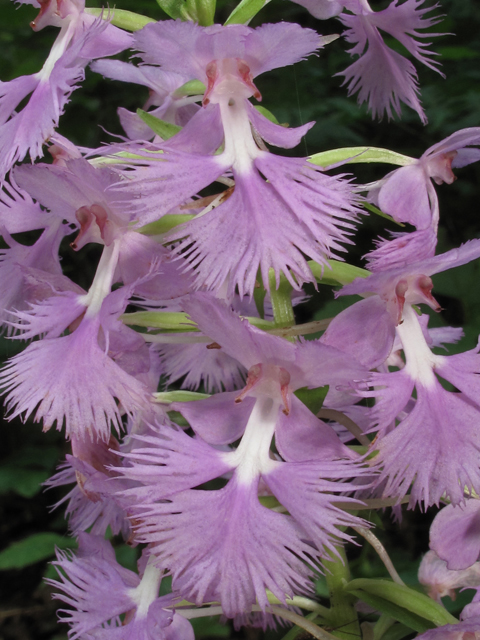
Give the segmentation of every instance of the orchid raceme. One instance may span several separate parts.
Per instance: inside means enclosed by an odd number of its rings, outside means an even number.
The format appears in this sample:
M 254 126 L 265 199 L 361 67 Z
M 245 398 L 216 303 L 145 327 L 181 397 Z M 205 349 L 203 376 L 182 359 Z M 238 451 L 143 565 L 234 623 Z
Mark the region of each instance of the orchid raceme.
M 436 41 L 442 8 L 434 1 L 298 0 L 325 25 L 325 36 L 293 21 L 304 9 L 272 0 L 276 22 L 260 22 L 263 1 L 216 7 L 213 0 L 152 0 L 152 16 L 160 6 L 167 17 L 158 21 L 134 12 L 150 1 L 100 9 L 79 0 L 18 0 L 20 16 L 34 10 L 33 31 L 53 26 L 47 60 L 0 84 L 0 319 L 8 355 L 0 368 L 0 387 L 8 420 L 41 423 L 20 427 L 69 441 L 56 472 L 40 456 L 16 456 L 0 474 L 0 490 L 30 491 L 21 464 L 33 464 L 57 510 L 64 507 L 71 539 L 52 534 L 61 547 L 46 578 L 70 640 L 189 640 L 232 636 L 291 640 L 304 634 L 322 640 L 402 640 L 480 640 L 480 354 L 470 341 L 478 318 L 478 287 L 466 286 L 478 276 L 480 240 L 473 235 L 447 244 L 442 183 L 465 180 L 454 196 L 465 235 L 473 223 L 460 198 L 471 188 L 460 169 L 480 159 L 480 128 L 472 115 L 431 138 L 415 139 L 411 122 L 400 129 L 405 148 L 390 152 L 380 139 L 391 125 L 385 123 L 354 147 L 312 149 L 324 135 L 341 136 L 351 112 L 338 97 L 313 110 L 319 78 L 333 67 L 328 59 L 339 21 L 356 60 L 342 73 L 348 90 L 376 116 L 400 117 L 402 102 L 415 110 L 425 125 L 434 93 L 428 87 L 423 107 L 415 61 L 438 73 Z M 392 525 L 376 532 L 380 512 L 392 507 L 395 520 L 414 507 L 441 508 L 430 529 L 430 549 L 420 563 L 418 578 L 428 596 L 411 587 L 411 575 L 394 566 L 400 552 L 392 546 Z M 87 92 L 100 87 L 80 105 L 89 119 L 101 115 L 100 139 L 64 122 L 85 76 Z M 467 288 L 462 310 L 467 326 L 449 326 L 441 308 Z M 465 589 L 471 594 L 453 616 L 444 608 L 442 599 Z M 298 100 L 298 113 L 288 112 L 278 78 L 286 78 Z M 312 101 L 301 114 L 303 74 L 308 75 Z M 9 547 L 0 553 L 0 571 L 9 567 Z M 446 44 L 447 68 L 457 58 Z M 109 95 L 115 99 L 115 111 L 102 106 Z M 468 49 L 462 45 L 459 61 L 469 60 Z M 119 82 L 129 88 L 117 101 Z M 388 174 L 377 163 L 395 165 Z M 9 468 L 18 473 L 8 485 Z M 350 129 L 351 141 L 363 135 Z

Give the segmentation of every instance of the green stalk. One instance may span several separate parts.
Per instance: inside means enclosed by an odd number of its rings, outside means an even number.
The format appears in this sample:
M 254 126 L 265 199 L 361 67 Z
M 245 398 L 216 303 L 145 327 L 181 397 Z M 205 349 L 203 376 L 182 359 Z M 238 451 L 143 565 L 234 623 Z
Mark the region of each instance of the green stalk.
M 278 289 L 276 287 L 276 278 L 273 269 L 269 270 L 269 285 L 271 301 L 274 315 L 274 322 L 276 327 L 280 328 L 289 327 L 295 325 L 295 320 L 291 298 L 292 287 L 283 274 L 281 274 Z
M 361 632 L 359 623 L 357 613 L 354 607 L 355 599 L 343 588 L 351 579 L 349 566 L 343 546 L 337 547 L 338 557 L 331 561 L 324 561 L 326 582 L 329 590 L 331 607 L 329 613 L 329 622 L 331 626 L 330 632 L 335 636 L 344 640 L 353 640 L 361 638 Z

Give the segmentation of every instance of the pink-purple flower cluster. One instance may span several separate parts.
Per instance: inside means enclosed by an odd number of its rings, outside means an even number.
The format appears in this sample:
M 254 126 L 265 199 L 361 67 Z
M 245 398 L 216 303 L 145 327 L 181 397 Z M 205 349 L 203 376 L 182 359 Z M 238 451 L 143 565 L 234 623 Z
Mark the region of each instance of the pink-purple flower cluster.
M 192 640 L 191 619 L 207 605 L 238 623 L 273 624 L 279 609 L 297 617 L 298 597 L 314 598 L 317 575 L 331 572 L 331 562 L 342 563 L 342 546 L 372 525 L 355 512 L 370 504 L 430 507 L 448 501 L 433 523 L 430 551 L 420 574 L 436 599 L 460 586 L 479 587 L 480 524 L 480 357 L 478 348 L 455 355 L 438 355 L 434 348 L 459 340 L 460 329 L 430 329 L 424 307 L 441 310 L 432 292 L 434 275 L 480 258 L 480 239 L 435 255 L 440 207 L 433 183 L 452 183 L 455 169 L 480 159 L 480 128 L 462 129 L 371 185 L 357 185 L 350 174 L 330 174 L 305 158 L 278 155 L 269 148 L 293 149 L 314 123 L 292 128 L 276 124 L 252 103 L 262 99 L 254 80 L 261 74 L 304 60 L 333 40 L 296 24 L 281 22 L 252 28 L 242 24 L 201 26 L 193 21 L 169 20 L 151 23 L 132 35 L 112 25 L 109 9 L 95 19 L 80 0 L 31 0 L 40 12 L 33 29 L 52 24 L 61 30 L 41 71 L 0 85 L 0 227 L 7 248 L 0 250 L 0 319 L 9 338 L 30 342 L 0 370 L 0 383 L 9 417 L 21 416 L 65 432 L 73 449 L 47 486 L 73 485 L 64 499 L 71 533 L 79 538 L 78 553 L 57 552 L 55 596 L 69 607 L 59 612 L 75 639 Z M 384 43 L 381 30 L 398 40 L 417 61 L 438 71 L 425 31 L 439 22 L 421 0 L 395 1 L 378 13 L 362 0 L 301 0 L 320 19 L 338 16 L 359 59 L 343 72 L 350 93 L 358 92 L 375 116 L 398 114 L 403 101 L 427 121 L 420 103 L 416 71 L 411 62 Z M 96 150 L 80 149 L 54 131 L 69 97 L 92 60 L 91 69 L 107 77 L 149 87 L 149 118 L 119 109 L 126 138 Z M 293 306 L 303 298 L 303 284 L 321 281 L 344 254 L 368 202 L 415 230 L 393 235 L 364 256 L 370 272 L 343 284 L 337 295 L 359 295 L 360 299 L 331 320 L 321 338 L 305 339 L 311 327 L 292 327 Z M 87 291 L 63 273 L 58 251 L 65 237 L 75 253 L 94 243 L 102 253 Z M 422 634 L 423 639 L 477 637 L 480 621 L 477 595 L 459 623 Z M 118 565 L 106 531 L 144 547 L 137 574 Z M 140 65 L 104 59 L 127 49 L 138 52 Z M 171 577 L 172 593 L 159 596 L 163 576 Z M 23 244 L 21 232 L 38 231 L 34 244 Z M 39 161 L 48 145 L 54 163 Z M 164 381 L 184 389 L 164 391 Z

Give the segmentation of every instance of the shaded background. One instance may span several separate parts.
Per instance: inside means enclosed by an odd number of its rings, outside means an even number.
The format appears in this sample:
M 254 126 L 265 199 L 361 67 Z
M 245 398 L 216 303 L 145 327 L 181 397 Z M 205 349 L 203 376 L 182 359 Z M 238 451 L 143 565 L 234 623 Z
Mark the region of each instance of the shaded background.
M 434 39 L 433 49 L 439 53 L 446 79 L 418 65 L 422 99 L 430 123 L 424 128 L 416 114 L 405 106 L 402 121 L 374 123 L 364 107 L 358 107 L 355 98 L 347 99 L 340 77 L 333 76 L 350 65 L 345 42 L 339 40 L 310 60 L 260 76 L 255 82 L 263 95 L 263 105 L 272 111 L 280 122 L 296 126 L 309 121 L 317 122 L 294 155 L 306 155 L 336 147 L 364 145 L 381 146 L 417 157 L 433 144 L 459 129 L 480 125 L 480 4 L 477 0 L 442 0 L 441 9 L 446 15 L 438 30 L 457 34 Z M 39 484 L 47 479 L 68 450 L 68 444 L 57 431 L 42 435 L 40 426 L 12 421 L 1 426 L 0 510 L 0 640 L 65 640 L 66 629 L 56 624 L 55 607 L 49 588 L 42 584 L 43 575 L 54 575 L 49 565 L 54 545 L 71 546 L 61 508 L 53 512 L 48 509 L 65 494 L 61 491 L 41 492 Z M 147 89 L 104 79 L 88 70 L 82 88 L 74 92 L 58 131 L 79 145 L 94 147 L 113 138 L 105 133 L 122 134 L 115 111 L 119 105 L 135 111 L 147 97 Z M 28 25 L 37 12 L 29 5 L 16 9 L 12 1 L 0 0 L 0 79 L 4 81 L 40 70 L 58 30 L 51 27 L 34 34 Z M 472 264 L 435 277 L 435 295 L 445 309 L 431 322 L 465 327 L 466 337 L 456 349 L 463 350 L 475 346 L 480 328 L 479 264 Z M 439 251 L 446 250 L 480 234 L 478 198 L 479 164 L 457 171 L 458 182 L 438 187 L 441 216 Z M 436 509 L 425 514 L 407 512 L 400 524 L 392 523 L 389 513 L 371 516 L 378 524 L 377 534 L 385 542 L 405 582 L 415 584 L 419 559 L 428 546 L 428 527 Z M 286 0 L 273 0 L 255 19 L 251 26 L 279 20 L 295 21 L 325 34 L 342 32 L 339 21 L 318 22 L 302 8 Z M 347 303 L 333 300 L 331 289 L 320 287 L 320 293 L 297 309 L 298 322 L 330 317 Z M 97 248 L 89 249 L 90 270 L 85 267 L 85 250 L 78 256 L 65 247 L 64 265 L 65 273 L 87 288 L 97 261 Z M 370 577 L 386 575 L 383 568 L 368 544 L 361 549 L 349 549 L 354 576 Z M 361 266 L 361 256 L 372 247 L 372 239 L 385 229 L 384 220 L 372 215 L 363 222 L 351 260 Z M 212 621 L 197 621 L 197 638 L 231 637 L 255 639 L 264 636 L 259 630 L 236 631 Z M 122 0 L 117 5 L 161 20 L 166 17 L 153 0 Z M 359 180 L 365 182 L 380 178 L 389 168 L 357 165 L 353 168 Z M 120 562 L 133 569 L 137 552 L 114 540 Z M 0 339 L 0 357 L 4 359 L 18 352 L 18 342 Z M 221 0 L 216 21 L 223 22 L 237 3 Z M 455 604 L 445 598 L 445 604 L 456 614 L 470 598 L 466 591 Z M 382 9 L 388 2 L 371 2 L 373 9 Z M 281 638 L 286 631 L 266 634 L 270 638 Z M 319 596 L 325 595 L 325 585 L 319 580 Z M 395 41 L 386 38 L 389 45 L 402 51 Z

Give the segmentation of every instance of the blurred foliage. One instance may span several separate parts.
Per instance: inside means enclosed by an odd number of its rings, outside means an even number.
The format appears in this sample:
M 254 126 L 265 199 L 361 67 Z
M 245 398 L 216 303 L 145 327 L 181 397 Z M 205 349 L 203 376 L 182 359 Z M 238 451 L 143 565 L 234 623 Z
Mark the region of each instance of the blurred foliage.
M 281 122 L 296 126 L 315 119 L 316 123 L 298 149 L 287 153 L 309 155 L 333 148 L 366 145 L 385 147 L 417 158 L 432 145 L 460 128 L 480 126 L 480 3 L 476 0 L 442 0 L 441 8 L 446 17 L 439 27 L 446 35 L 432 40 L 446 78 L 418 65 L 422 99 L 430 123 L 424 128 L 416 114 L 404 106 L 402 121 L 374 123 L 364 106 L 358 107 L 355 97 L 348 99 L 337 74 L 351 64 L 346 42 L 341 38 L 307 61 L 262 75 L 255 81 L 263 97 L 262 104 Z M 39 486 L 52 472 L 69 448 L 60 432 L 41 433 L 39 425 L 15 421 L 3 425 L 0 480 L 0 566 L 4 580 L 0 596 L 7 615 L 0 615 L 0 638 L 7 640 L 40 640 L 66 637 L 66 631 L 56 625 L 48 587 L 39 587 L 55 545 L 67 546 L 66 525 L 62 514 L 47 509 L 64 495 L 64 490 L 53 489 L 45 495 Z M 118 105 L 133 111 L 144 106 L 149 91 L 140 87 L 107 80 L 87 69 L 82 88 L 74 92 L 58 131 L 80 146 L 95 147 L 122 134 L 116 112 Z M 35 34 L 28 25 L 38 12 L 29 5 L 17 7 L 9 0 L 0 0 L 0 80 L 5 81 L 40 70 L 58 30 L 53 27 Z M 445 311 L 431 319 L 434 325 L 447 324 L 464 327 L 466 338 L 450 352 L 474 346 L 480 329 L 479 264 L 475 263 L 434 277 L 435 293 Z M 479 163 L 457 171 L 458 182 L 438 187 L 441 213 L 440 252 L 480 235 L 478 204 Z M 379 525 L 377 535 L 392 553 L 392 558 L 406 584 L 419 589 L 416 575 L 420 555 L 428 546 L 428 527 L 434 515 L 434 509 L 425 514 L 406 512 L 401 523 L 392 523 L 390 513 L 371 516 Z M 341 33 L 342 27 L 337 20 L 318 22 L 301 7 L 286 0 L 272 0 L 253 20 L 250 26 L 281 20 L 298 22 L 323 34 Z M 320 294 L 295 309 L 299 321 L 331 317 L 355 299 L 344 298 L 334 301 L 331 287 L 320 285 Z M 234 631 L 232 625 L 221 626 L 216 619 L 195 620 L 197 638 L 281 638 L 287 631 L 263 633 L 259 630 Z M 367 544 L 349 549 L 353 578 L 386 578 L 386 571 L 372 548 Z M 364 219 L 351 252 L 353 263 L 362 267 L 361 255 L 372 248 L 373 237 L 399 228 L 374 215 Z M 84 267 L 86 257 L 66 250 L 65 273 L 86 288 L 91 277 Z M 118 0 L 118 7 L 159 19 L 167 18 L 155 0 Z M 360 165 L 348 168 L 362 183 L 377 179 L 386 173 L 385 165 Z M 118 560 L 133 570 L 139 552 L 114 540 Z M 238 4 L 233 0 L 220 0 L 217 4 L 216 22 L 224 22 Z M 447 609 L 456 615 L 471 597 L 471 591 L 463 592 L 455 603 L 446 598 Z M 21 347 L 20 343 L 1 338 L 0 357 L 13 356 Z M 319 579 L 317 591 L 320 598 L 327 596 L 325 582 Z M 86 258 L 96 265 L 98 250 L 93 246 Z M 388 637 L 399 638 L 406 634 L 399 624 Z M 383 8 L 384 0 L 371 3 L 374 8 Z M 247 2 L 243 6 L 260 6 L 261 2 Z M 87 2 L 88 6 L 101 6 L 101 1 Z M 130 54 L 126 53 L 121 58 L 128 61 Z
M 77 543 L 71 538 L 54 533 L 46 532 L 32 535 L 10 545 L 0 553 L 0 571 L 11 569 L 20 569 L 30 565 L 35 564 L 43 560 L 52 558 L 55 554 L 55 548 L 62 549 L 75 547 Z

